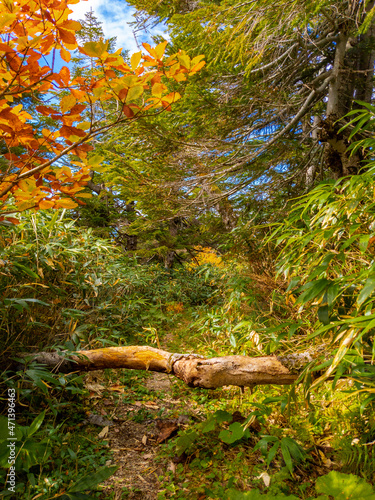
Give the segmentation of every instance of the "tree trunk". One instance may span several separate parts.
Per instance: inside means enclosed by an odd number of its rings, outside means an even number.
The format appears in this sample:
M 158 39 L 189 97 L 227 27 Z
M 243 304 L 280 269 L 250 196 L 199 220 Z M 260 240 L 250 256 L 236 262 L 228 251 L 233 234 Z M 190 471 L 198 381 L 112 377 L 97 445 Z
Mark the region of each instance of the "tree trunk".
M 126 240 L 126 250 L 129 251 L 136 251 L 137 249 L 138 243 L 138 239 L 137 235 L 133 235 L 125 234 Z M 131 202 L 127 204 L 125 209 L 127 214 L 127 220 L 129 225 L 134 221 L 135 217 L 135 201 L 131 201 Z
M 361 170 L 363 157 L 360 150 L 353 154 L 348 150 L 350 130 L 339 131 L 344 124 L 343 117 L 352 109 L 361 106 L 353 101 L 358 100 L 370 103 L 372 98 L 375 54 L 375 19 L 372 19 L 371 24 L 367 32 L 355 38 L 351 38 L 345 31 L 341 31 L 336 47 L 332 74 L 333 78 L 330 84 L 325 121 L 323 120 L 319 139 L 327 144 L 325 151 L 325 164 L 333 173 L 335 179 L 345 176 L 357 174 Z M 374 5 L 374 0 L 367 5 L 367 13 Z
M 245 356 L 227 356 L 208 359 L 196 354 L 186 354 L 170 353 L 166 351 L 146 346 L 127 346 L 123 347 L 114 347 L 85 351 L 79 351 L 73 356 L 65 357 L 55 352 L 40 352 L 32 356 L 33 360 L 48 367 L 52 371 L 67 373 L 71 372 L 99 370 L 109 368 L 116 369 L 121 368 L 169 373 L 181 379 L 189 386 L 210 389 L 231 385 L 244 387 L 262 384 L 273 384 L 280 385 L 291 384 L 297 380 L 298 374 L 314 357 L 309 353 L 292 354 L 284 357 L 270 356 L 253 358 Z
M 174 245 L 180 231 L 185 225 L 184 219 L 181 217 L 176 217 L 168 221 L 168 227 L 171 238 L 172 245 Z M 165 269 L 172 269 L 175 263 L 176 253 L 174 249 L 170 249 L 167 253 L 164 260 L 164 265 Z
M 231 204 L 228 198 L 224 198 L 218 202 L 216 207 L 221 217 L 222 222 L 224 226 L 227 231 L 232 231 L 236 226 L 238 217 L 235 213 Z
M 135 210 L 135 201 L 131 201 L 125 205 L 124 211 L 127 214 L 118 220 L 116 226 L 118 235 L 116 239 L 124 249 L 126 251 L 136 251 L 138 244 L 138 236 L 129 234 L 126 231 L 131 224 L 134 220 L 136 215 Z

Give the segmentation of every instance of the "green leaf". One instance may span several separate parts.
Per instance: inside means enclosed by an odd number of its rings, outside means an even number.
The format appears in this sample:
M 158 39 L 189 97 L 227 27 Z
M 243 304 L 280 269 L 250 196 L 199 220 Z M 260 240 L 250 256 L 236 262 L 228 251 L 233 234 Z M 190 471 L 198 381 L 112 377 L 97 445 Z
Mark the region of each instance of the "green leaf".
M 267 435 L 269 436 L 263 436 L 261 440 L 258 442 L 254 448 L 254 452 L 258 449 L 259 449 L 264 457 L 267 457 L 268 453 L 268 444 L 271 443 L 279 442 L 278 438 L 274 437 L 276 436 L 271 436 Z
M 214 414 L 214 416 L 215 420 L 219 423 L 227 422 L 231 421 L 233 417 L 232 413 L 228 412 L 224 410 L 217 410 Z
M 305 458 L 305 452 L 301 446 L 293 439 L 289 437 L 283 437 L 281 441 L 287 446 L 289 450 L 292 457 L 299 462 L 304 460 Z
M 366 282 L 357 299 L 358 306 L 359 305 L 361 305 L 371 294 L 375 289 L 375 277 L 370 277 L 372 278 L 368 278 Z
M 287 288 L 286 292 L 288 292 L 297 286 L 301 280 L 301 278 L 297 276 L 296 276 L 291 279 Z
M 327 288 L 326 295 L 326 299 L 328 306 L 331 306 L 339 296 L 340 286 L 336 283 L 331 285 Z
M 229 430 L 222 430 L 219 434 L 219 439 L 228 444 L 232 444 L 237 441 L 238 441 L 243 438 L 247 438 L 249 437 L 249 433 L 248 429 L 244 430 L 243 426 L 238 422 L 235 422 L 229 426 Z
M 28 267 L 16 262 L 11 263 L 16 267 L 23 271 L 31 277 L 35 279 L 40 279 L 39 275 L 34 272 L 33 270 Z
M 7 306 L 13 307 L 18 310 L 21 311 L 22 311 L 22 309 L 30 310 L 30 309 L 25 299 L 13 299 L 15 298 L 6 299 L 8 298 L 4 299 L 4 305 Z
M 293 473 L 293 465 L 290 453 L 288 443 L 284 440 L 287 438 L 283 438 L 280 443 L 280 446 L 283 457 L 286 465 L 288 469 L 291 474 Z
M 187 450 L 196 442 L 199 437 L 198 433 L 194 431 L 191 431 L 179 437 L 176 442 L 177 445 L 178 455 L 181 455 Z
M 4 305 L 8 306 L 12 306 L 19 310 L 25 309 L 30 310 L 28 303 L 35 303 L 43 305 L 48 307 L 51 305 L 38 299 L 29 298 L 21 299 L 11 298 L 7 298 L 5 299 L 4 300 Z
M 360 477 L 350 474 L 346 474 L 335 471 L 331 471 L 330 473 L 317 479 L 315 487 L 317 492 L 333 496 L 337 500 L 375 500 L 375 496 L 373 487 Z
M 305 303 L 311 300 L 320 296 L 330 282 L 330 281 L 325 278 L 318 280 L 308 283 L 301 288 L 303 292 L 296 302 L 299 303 Z
M 229 500 L 299 500 L 299 498 L 293 495 L 285 495 L 280 492 L 275 494 L 271 493 L 267 493 L 263 494 L 257 489 L 253 489 L 248 492 L 242 492 L 238 490 L 234 489 L 230 489 L 226 491 L 226 496 L 222 498 Z
M 44 419 L 45 415 L 45 410 L 44 410 L 37 416 L 29 427 L 28 434 L 28 436 L 31 436 L 38 430 L 42 423 Z
M 268 467 L 274 458 L 280 446 L 280 442 L 278 440 L 271 448 L 269 452 L 268 453 L 266 462 Z
M 100 173 L 106 171 L 107 167 L 106 165 L 103 166 L 101 165 L 104 159 L 104 157 L 98 154 L 95 154 L 89 158 L 88 163 L 90 167 L 90 169 L 96 172 Z
M 100 469 L 94 473 L 90 473 L 84 476 L 68 489 L 66 493 L 84 492 L 84 491 L 93 489 L 100 483 L 104 481 L 113 475 L 118 468 L 117 464 L 116 466 L 104 467 Z
M 359 240 L 359 247 L 360 249 L 363 253 L 366 252 L 371 235 L 367 234 L 368 235 L 362 235 Z
M 5 440 L 9 437 L 8 422 L 8 418 L 1 415 L 0 416 L 0 442 Z
M 135 100 L 140 97 L 143 93 L 144 91 L 142 86 L 138 85 L 139 86 L 136 86 L 129 88 L 126 98 L 126 103 L 128 103 Z
M 318 310 L 318 315 L 319 321 L 325 325 L 328 325 L 330 322 L 329 313 L 329 309 L 327 304 L 320 306 Z
M 233 345 L 231 346 L 235 348 L 237 346 L 237 342 L 235 336 L 234 337 L 233 333 L 231 333 L 229 338 L 230 342 L 231 345 Z
M 217 421 L 213 418 L 211 418 L 206 421 L 202 423 L 202 432 L 205 433 L 213 431 L 216 427 L 217 425 Z

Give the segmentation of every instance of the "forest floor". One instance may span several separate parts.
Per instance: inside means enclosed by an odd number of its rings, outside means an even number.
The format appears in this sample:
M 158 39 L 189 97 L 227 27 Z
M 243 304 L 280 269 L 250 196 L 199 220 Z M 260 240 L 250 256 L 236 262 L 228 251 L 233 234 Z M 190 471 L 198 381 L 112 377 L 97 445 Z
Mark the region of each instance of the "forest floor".
M 161 449 L 169 439 L 175 436 L 177 432 L 195 421 L 200 421 L 205 408 L 193 398 L 186 397 L 186 392 L 193 391 L 184 386 L 182 382 L 169 375 L 152 372 L 148 373 L 129 370 L 110 370 L 105 374 L 101 372 L 92 372 L 86 376 L 85 385 L 90 392 L 92 413 L 88 413 L 88 423 L 102 428 L 98 433 L 98 438 L 107 440 L 113 457 L 105 465 L 118 465 L 118 471 L 104 483 L 104 492 L 115 500 L 128 499 L 156 500 L 160 491 L 165 489 L 165 480 L 176 472 L 176 465 L 182 460 L 177 455 L 173 457 L 162 457 Z M 163 348 L 173 350 L 179 342 L 178 350 L 184 352 L 185 347 L 175 336 L 172 330 L 165 335 Z M 181 329 L 182 322 L 176 328 Z
M 141 393 L 130 403 L 121 402 L 120 398 L 110 396 L 102 400 L 96 407 L 104 418 L 108 418 L 111 424 L 103 427 L 105 436 L 113 453 L 113 459 L 106 464 L 120 466 L 115 474 L 105 482 L 107 492 L 112 493 L 114 499 L 121 499 L 128 492 L 128 498 L 151 500 L 156 499 L 160 488 L 159 477 L 165 474 L 166 469 L 173 471 L 175 464 L 171 463 L 161 463 L 155 459 L 163 440 L 163 428 L 167 436 L 169 430 L 171 435 L 175 434 L 181 422 L 185 421 L 181 416 L 189 412 L 188 404 L 184 401 L 171 397 L 172 382 L 168 376 L 163 374 L 154 373 L 143 379 L 145 388 L 149 391 L 147 398 Z M 181 415 L 179 417 L 167 419 L 159 417 L 161 412 L 165 415 Z M 121 384 L 108 389 L 121 393 Z M 186 416 L 186 421 L 190 420 L 190 417 Z M 102 424 L 108 424 L 104 420 Z
M 188 388 L 179 380 L 170 375 L 130 370 L 108 370 L 104 372 L 91 372 L 86 376 L 85 385 L 90 393 L 90 408 L 87 421 L 98 429 L 98 439 L 106 442 L 112 457 L 105 465 L 118 465 L 118 470 L 103 484 L 105 497 L 115 500 L 130 499 L 154 500 L 168 498 L 198 499 L 217 498 L 221 496 L 206 496 L 204 490 L 216 481 L 224 486 L 230 481 L 238 487 L 248 489 L 249 483 L 262 489 L 267 485 L 267 478 L 262 473 L 265 464 L 260 452 L 252 452 L 257 440 L 254 435 L 245 446 L 233 448 L 226 446 L 224 454 L 212 468 L 212 460 L 205 471 L 205 465 L 192 472 L 190 463 L 198 457 L 204 465 L 204 453 L 179 454 L 171 440 L 179 431 L 192 428 L 195 423 L 204 421 L 209 413 L 222 409 L 237 413 L 242 418 L 239 408 L 245 414 L 253 397 L 247 391 L 245 397 L 239 388 L 227 387 L 213 391 Z M 182 323 L 171 329 L 161 338 L 162 348 L 172 352 L 192 352 L 190 338 L 186 334 L 189 321 L 186 317 Z M 300 469 L 297 475 L 302 483 L 311 481 L 311 474 Z M 331 468 L 322 466 L 315 469 L 314 475 L 327 473 Z M 214 441 L 208 445 L 211 455 L 216 453 Z M 212 479 L 208 479 L 211 468 Z
M 372 451 L 365 449 L 366 455 L 354 455 L 352 443 L 353 437 L 361 437 L 355 415 L 338 393 L 326 391 L 316 395 L 314 412 L 307 406 L 302 391 L 297 390 L 292 402 L 288 400 L 288 394 L 283 386 L 261 386 L 243 391 L 238 387 L 227 387 L 211 390 L 187 387 L 182 381 L 170 375 L 151 372 L 121 369 L 90 372 L 85 377 L 84 385 L 88 393 L 81 406 L 83 412 L 78 423 L 81 428 L 80 452 L 88 461 L 91 453 L 103 457 L 100 465 L 117 466 L 115 473 L 101 484 L 102 492 L 96 497 L 108 500 L 164 500 L 172 498 L 178 500 L 241 499 L 254 490 L 275 499 L 294 494 L 293 499 L 311 499 L 315 492 L 316 479 L 333 471 L 348 471 L 347 463 L 357 471 L 364 469 L 363 457 L 367 462 L 366 476 L 373 476 Z M 191 326 L 191 311 L 177 316 L 144 341 L 171 352 L 210 354 L 204 341 L 199 341 Z M 293 456 L 293 471 L 287 464 L 282 447 L 271 456 L 272 446 L 266 445 L 266 453 L 256 447 L 262 439 L 271 439 L 270 444 L 291 443 L 291 453 L 300 442 L 303 459 Z M 243 424 L 249 417 L 247 438 L 242 440 L 243 434 L 231 441 L 229 431 L 234 423 Z M 351 432 L 341 424 L 350 417 Z
M 174 450 L 166 451 L 171 438 L 175 437 L 179 430 L 187 429 L 193 424 L 206 419 L 208 406 L 217 408 L 235 403 L 234 392 L 242 399 L 239 388 L 226 388 L 214 391 L 187 388 L 184 383 L 172 376 L 160 373 L 129 370 L 108 370 L 104 372 L 90 372 L 85 379 L 85 385 L 90 394 L 90 409 L 87 421 L 98 430 L 98 440 L 107 441 L 112 457 L 105 465 L 118 465 L 118 471 L 103 483 L 105 497 L 115 500 L 130 499 L 155 500 L 159 498 L 174 498 L 173 489 L 179 490 L 179 498 L 207 498 L 205 494 L 201 494 L 195 489 L 194 493 L 189 490 L 186 474 L 179 474 L 180 479 L 176 481 L 176 469 L 180 463 L 189 462 L 189 458 L 184 454 L 180 457 Z M 192 351 L 190 340 L 186 333 L 190 318 L 185 315 L 175 327 L 170 327 L 161 340 L 163 349 L 173 352 L 187 352 Z M 163 491 L 166 496 L 158 496 Z M 200 481 L 196 476 L 193 482 Z
M 128 493 L 128 498 L 150 500 L 155 500 L 160 489 L 160 478 L 166 477 L 168 470 L 173 474 L 176 468 L 176 462 L 172 460 L 160 460 L 157 456 L 160 452 L 160 445 L 176 434 L 178 429 L 191 422 L 196 411 L 191 403 L 183 399 L 174 399 L 172 392 L 173 381 L 165 374 L 152 373 L 147 379 L 143 379 L 146 387 L 149 392 L 147 399 L 136 400 L 132 403 L 108 404 L 106 414 L 112 416 L 113 422 L 108 431 L 109 444 L 113 452 L 113 457 L 109 465 L 118 464 L 120 469 L 107 481 L 106 486 L 113 495 L 113 499 L 121 499 L 124 492 Z M 105 402 L 101 408 L 105 408 Z M 178 462 L 178 456 L 174 459 Z

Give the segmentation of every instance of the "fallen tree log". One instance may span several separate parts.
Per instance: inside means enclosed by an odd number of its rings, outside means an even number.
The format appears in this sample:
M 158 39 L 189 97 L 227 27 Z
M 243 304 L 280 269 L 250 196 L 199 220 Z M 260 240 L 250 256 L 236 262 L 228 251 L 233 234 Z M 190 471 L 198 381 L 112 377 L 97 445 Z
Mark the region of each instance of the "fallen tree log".
M 67 373 L 71 372 L 99 370 L 108 368 L 115 369 L 121 368 L 169 373 L 181 379 L 189 386 L 212 389 L 228 385 L 247 387 L 263 384 L 275 384 L 280 385 L 291 384 L 296 381 L 299 373 L 305 365 L 313 360 L 310 353 L 291 354 L 283 357 L 272 356 L 258 357 L 239 356 L 239 355 L 210 358 L 206 358 L 196 354 L 183 354 L 173 353 L 147 346 L 127 346 L 123 347 L 113 347 L 84 351 L 79 351 L 69 357 L 55 352 L 42 352 L 32 355 L 32 359 L 46 366 L 52 371 Z

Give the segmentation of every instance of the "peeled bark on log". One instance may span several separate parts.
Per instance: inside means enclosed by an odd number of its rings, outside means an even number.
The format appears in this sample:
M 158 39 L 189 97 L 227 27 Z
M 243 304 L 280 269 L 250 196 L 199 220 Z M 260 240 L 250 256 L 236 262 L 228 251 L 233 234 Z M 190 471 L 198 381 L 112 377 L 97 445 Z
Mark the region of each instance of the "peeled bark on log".
M 208 359 L 196 354 L 178 354 L 146 346 L 126 346 L 124 347 L 112 347 L 86 351 L 80 351 L 68 358 L 54 352 L 41 352 L 33 355 L 32 359 L 54 371 L 67 373 L 71 372 L 99 370 L 107 368 L 116 369 L 121 368 L 169 373 L 181 379 L 189 386 L 212 389 L 228 385 L 247 387 L 262 384 L 274 384 L 278 385 L 291 384 L 297 380 L 298 374 L 306 364 L 312 361 L 310 353 L 293 354 L 282 357 L 270 356 L 253 358 L 246 356 L 227 356 Z

